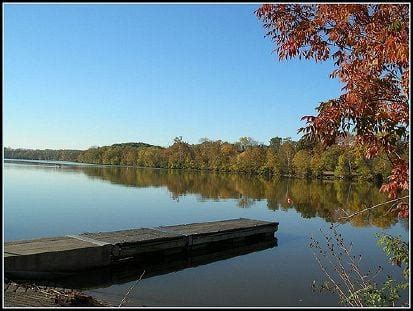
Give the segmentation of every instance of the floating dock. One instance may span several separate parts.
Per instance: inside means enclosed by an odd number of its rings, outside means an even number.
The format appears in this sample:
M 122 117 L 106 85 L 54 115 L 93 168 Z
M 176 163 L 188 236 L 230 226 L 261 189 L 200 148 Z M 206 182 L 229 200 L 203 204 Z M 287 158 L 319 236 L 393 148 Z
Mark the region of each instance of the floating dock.
M 6 276 L 24 276 L 30 278 L 31 275 L 37 278 L 42 275 L 76 272 L 119 264 L 128 259 L 142 259 L 152 256 L 162 257 L 177 254 L 187 254 L 199 250 L 203 251 L 214 248 L 244 241 L 253 238 L 274 238 L 274 234 L 278 227 L 278 223 L 240 218 L 229 220 L 149 228 L 144 228 L 110 232 L 88 233 L 51 238 L 44 238 L 31 240 L 4 242 L 4 269 Z

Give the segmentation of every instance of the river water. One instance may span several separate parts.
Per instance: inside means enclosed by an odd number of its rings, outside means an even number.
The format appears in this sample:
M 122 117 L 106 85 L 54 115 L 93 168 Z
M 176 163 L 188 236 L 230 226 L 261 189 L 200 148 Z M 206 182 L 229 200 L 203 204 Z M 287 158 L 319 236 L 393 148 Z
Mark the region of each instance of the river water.
M 110 231 L 239 218 L 247 218 L 279 222 L 276 244 L 245 245 L 236 255 L 230 251 L 222 252 L 212 259 L 203 259 L 196 263 L 169 263 L 169 268 L 155 264 L 141 280 L 137 282 L 142 270 L 129 267 L 122 271 L 113 271 L 93 277 L 85 276 L 87 282 L 79 281 L 78 287 L 96 297 L 118 305 L 131 287 L 124 306 L 337 306 L 338 302 L 335 294 L 314 292 L 312 288 L 313 281 L 320 282 L 326 279 L 314 256 L 315 250 L 309 247 L 311 235 L 323 244 L 323 232 L 329 234 L 329 225 L 341 223 L 342 209 L 349 213 L 386 201 L 386 196 L 380 193 L 377 186 L 367 183 L 349 183 L 338 181 L 310 181 L 295 179 L 267 179 L 256 177 L 205 172 L 123 167 L 111 167 L 75 165 L 67 162 L 60 166 L 38 163 L 4 163 L 4 241 L 8 241 L 103 231 Z M 353 242 L 353 255 L 362 255 L 361 265 L 364 270 L 373 270 L 380 265 L 385 269 L 376 280 L 383 280 L 387 274 L 400 275 L 400 268 L 389 264 L 386 255 L 376 242 L 375 233 L 390 233 L 408 240 L 409 230 L 408 220 L 399 220 L 386 212 L 387 208 L 383 207 L 353 218 L 351 222 L 336 227 L 347 242 Z

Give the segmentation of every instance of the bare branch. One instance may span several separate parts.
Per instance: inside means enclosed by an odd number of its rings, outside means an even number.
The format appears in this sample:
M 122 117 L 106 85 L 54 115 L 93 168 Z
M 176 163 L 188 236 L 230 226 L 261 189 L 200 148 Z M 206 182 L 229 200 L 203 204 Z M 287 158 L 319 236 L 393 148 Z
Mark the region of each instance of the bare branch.
M 360 211 L 358 211 L 352 214 L 348 215 L 348 213 L 346 213 L 348 216 L 338 218 L 341 219 L 348 220 L 353 217 L 359 214 L 363 213 L 367 211 L 378 207 L 384 205 L 405 199 L 409 197 L 409 195 L 402 197 L 391 200 L 375 205 L 364 209 Z
M 129 295 L 131 291 L 134 287 L 142 278 L 145 273 L 145 269 L 137 280 L 137 281 L 134 282 L 134 283 L 128 290 L 125 294 L 123 298 L 118 307 L 121 307 L 126 303 L 128 295 Z

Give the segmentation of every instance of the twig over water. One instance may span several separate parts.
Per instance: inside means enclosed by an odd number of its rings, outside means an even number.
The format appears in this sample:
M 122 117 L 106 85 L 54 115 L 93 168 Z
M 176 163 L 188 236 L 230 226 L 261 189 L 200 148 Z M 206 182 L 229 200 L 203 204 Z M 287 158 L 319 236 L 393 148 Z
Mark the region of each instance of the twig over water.
M 398 201 L 409 197 L 409 195 L 406 196 L 381 203 L 364 209 L 356 212 L 352 214 L 348 215 L 348 214 L 344 209 L 340 209 L 347 215 L 343 217 L 338 218 L 341 219 L 348 220 L 353 217 L 357 215 L 365 212 L 372 209 L 376 208 L 380 206 Z
M 132 286 L 131 286 L 125 294 L 122 300 L 119 305 L 119 307 L 121 307 L 126 303 L 128 295 L 129 295 L 131 291 L 134 287 L 142 278 L 145 273 L 145 269 L 137 280 Z

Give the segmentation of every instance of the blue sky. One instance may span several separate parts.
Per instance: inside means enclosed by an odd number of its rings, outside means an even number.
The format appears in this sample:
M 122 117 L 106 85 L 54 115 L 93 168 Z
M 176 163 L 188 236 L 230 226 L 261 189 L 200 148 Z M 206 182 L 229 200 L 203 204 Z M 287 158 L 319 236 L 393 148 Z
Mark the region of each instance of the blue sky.
M 331 62 L 324 63 L 302 60 L 278 61 L 271 39 L 264 37 L 265 32 L 260 21 L 253 15 L 258 5 L 145 4 L 55 5 L 45 4 L 30 5 L 5 4 L 4 10 L 3 136 L 4 147 L 84 149 L 94 145 L 109 145 L 115 143 L 140 141 L 163 146 L 169 146 L 177 135 L 190 143 L 196 143 L 203 137 L 235 142 L 242 136 L 250 136 L 263 143 L 276 136 L 298 138 L 297 129 L 305 124 L 299 119 L 304 115 L 316 113 L 314 109 L 320 101 L 335 97 L 341 92 L 339 82 L 328 77 L 333 67 Z

